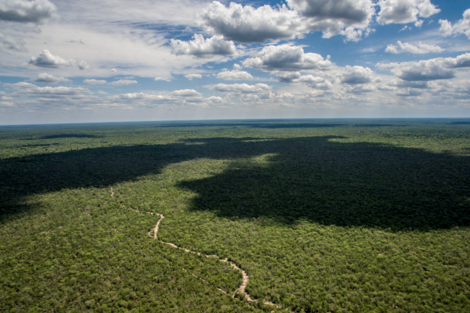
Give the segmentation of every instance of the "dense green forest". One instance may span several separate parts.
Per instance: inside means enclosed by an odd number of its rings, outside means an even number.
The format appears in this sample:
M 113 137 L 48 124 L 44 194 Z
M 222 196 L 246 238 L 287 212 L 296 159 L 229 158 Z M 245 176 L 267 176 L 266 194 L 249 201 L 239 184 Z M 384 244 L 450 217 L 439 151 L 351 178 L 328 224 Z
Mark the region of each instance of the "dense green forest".
M 339 119 L 335 120 L 261 120 L 89 124 L 0 127 L 0 312 L 377 312 L 469 312 L 470 305 L 470 119 L 396 119 L 369 120 Z M 243 279 L 241 269 L 249 276 L 245 294 L 240 289 Z M 160 218 L 163 213 L 156 241 L 152 232 Z M 184 249 L 177 249 L 165 243 L 171 242 Z

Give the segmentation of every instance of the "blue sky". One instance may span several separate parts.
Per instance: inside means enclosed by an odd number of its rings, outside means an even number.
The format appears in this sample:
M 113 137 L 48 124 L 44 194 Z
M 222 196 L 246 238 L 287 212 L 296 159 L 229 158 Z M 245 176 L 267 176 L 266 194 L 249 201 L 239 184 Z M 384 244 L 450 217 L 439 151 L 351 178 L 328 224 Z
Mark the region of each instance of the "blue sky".
M 0 5 L 0 124 L 20 124 L 53 123 L 246 118 L 470 117 L 470 4 L 466 1 L 409 0 L 311 0 L 218 2 L 178 0 L 172 2 L 151 0 L 129 1 L 3 0 Z

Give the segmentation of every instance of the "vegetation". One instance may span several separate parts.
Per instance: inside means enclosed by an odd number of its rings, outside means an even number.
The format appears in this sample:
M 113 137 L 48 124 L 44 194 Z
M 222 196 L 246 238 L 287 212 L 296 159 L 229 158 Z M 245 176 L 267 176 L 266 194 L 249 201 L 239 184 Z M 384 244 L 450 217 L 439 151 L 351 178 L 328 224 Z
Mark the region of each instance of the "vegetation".
M 0 312 L 155 312 L 464 312 L 470 309 L 470 120 L 410 120 L 291 120 L 130 123 L 0 127 Z M 246 271 L 249 277 L 246 293 L 259 302 L 248 302 L 238 290 L 243 276 L 228 264 L 166 245 L 148 236 L 160 217 L 146 212 L 164 213 L 158 234 L 158 239 L 204 254 L 227 258 Z

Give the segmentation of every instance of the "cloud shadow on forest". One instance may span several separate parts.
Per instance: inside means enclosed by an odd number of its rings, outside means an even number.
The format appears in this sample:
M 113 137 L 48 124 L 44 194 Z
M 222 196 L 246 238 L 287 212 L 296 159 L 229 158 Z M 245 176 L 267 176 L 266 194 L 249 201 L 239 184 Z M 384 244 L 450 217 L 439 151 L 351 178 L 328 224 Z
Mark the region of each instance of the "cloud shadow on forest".
M 0 214 L 4 217 L 29 208 L 23 202 L 26 196 L 70 189 L 93 187 L 103 187 L 121 182 L 134 180 L 143 175 L 160 173 L 168 164 L 201 158 L 224 159 L 231 160 L 230 165 L 221 173 L 205 179 L 178 182 L 178 186 L 195 192 L 199 195 L 191 201 L 190 210 L 210 210 L 222 217 L 254 218 L 266 217 L 274 223 L 290 224 L 303 220 L 329 225 L 391 228 L 396 230 L 449 228 L 456 226 L 470 226 L 470 159 L 465 156 L 457 156 L 446 153 L 431 153 L 420 149 L 404 148 L 374 143 L 348 143 L 332 141 L 337 137 L 326 136 L 252 141 L 248 138 L 203 138 L 162 145 L 115 146 L 27 156 L 0 160 Z M 269 161 L 263 166 L 242 161 L 270 153 Z

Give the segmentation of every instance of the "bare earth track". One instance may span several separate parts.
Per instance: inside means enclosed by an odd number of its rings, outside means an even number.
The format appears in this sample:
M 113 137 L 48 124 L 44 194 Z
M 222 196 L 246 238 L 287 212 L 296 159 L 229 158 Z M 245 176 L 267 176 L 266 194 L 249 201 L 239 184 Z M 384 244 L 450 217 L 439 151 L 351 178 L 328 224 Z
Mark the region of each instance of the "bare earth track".
M 171 246 L 173 248 L 182 250 L 188 253 L 195 254 L 199 256 L 204 256 L 207 258 L 215 258 L 224 263 L 228 263 L 232 269 L 239 271 L 242 275 L 242 283 L 238 289 L 236 289 L 231 297 L 234 298 L 238 292 L 243 295 L 246 300 L 253 303 L 258 303 L 258 300 L 252 299 L 250 295 L 245 290 L 249 281 L 249 277 L 246 272 L 234 263 L 226 258 L 222 258 L 217 255 L 206 255 L 199 252 L 192 251 L 188 249 L 180 247 L 175 244 L 170 242 L 166 242 L 158 239 L 158 232 L 161 221 L 164 219 L 164 215 L 159 213 L 151 212 L 146 212 L 146 213 L 160 217 L 155 226 L 152 230 L 148 232 L 148 236 L 154 239 L 163 244 Z M 279 309 L 283 307 L 280 306 L 267 301 L 264 301 L 263 304 L 266 305 L 273 306 Z M 230 296 L 230 294 L 220 288 L 216 288 L 227 296 Z M 115 195 L 112 187 L 110 185 L 111 191 L 111 198 Z M 207 283 L 209 283 L 201 278 L 193 274 L 191 275 Z M 187 270 L 183 268 L 184 272 Z

